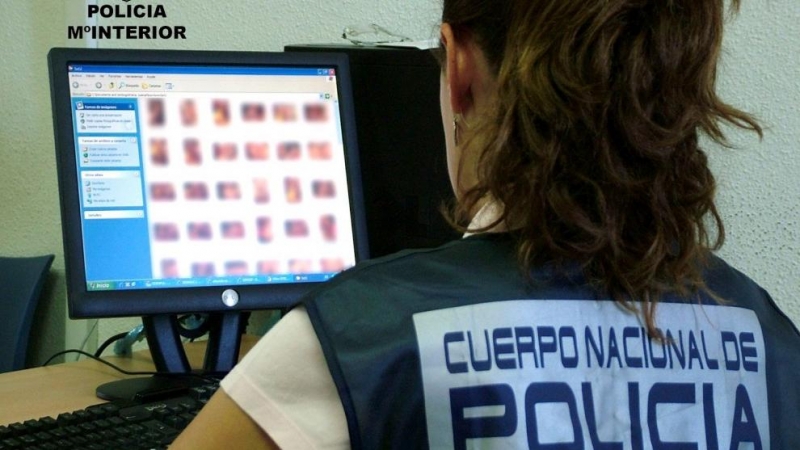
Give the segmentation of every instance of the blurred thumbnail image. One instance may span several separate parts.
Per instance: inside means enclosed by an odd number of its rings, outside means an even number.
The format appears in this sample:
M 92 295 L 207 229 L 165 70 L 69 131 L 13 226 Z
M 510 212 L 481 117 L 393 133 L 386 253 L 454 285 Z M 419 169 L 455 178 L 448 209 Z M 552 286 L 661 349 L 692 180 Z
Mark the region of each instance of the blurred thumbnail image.
M 312 183 L 312 190 L 314 197 L 319 198 L 333 198 L 336 196 L 335 183 L 331 180 L 314 180 Z
M 273 239 L 272 223 L 271 218 L 267 217 L 258 217 L 256 221 L 257 223 L 257 230 L 258 238 L 259 242 L 264 243 L 270 243 Z
M 218 182 L 217 185 L 217 195 L 220 200 L 237 200 L 241 198 L 241 194 L 238 182 Z
M 228 161 L 235 160 L 237 156 L 237 147 L 235 143 L 215 143 L 213 146 L 213 153 L 216 160 L 224 161 Z
M 179 238 L 179 233 L 177 225 L 174 223 L 155 223 L 153 227 L 155 240 L 160 241 L 177 241 Z
M 149 99 L 147 103 L 148 118 L 148 122 L 149 126 L 155 127 L 159 127 L 165 125 L 165 105 L 163 99 Z
M 337 238 L 336 220 L 334 215 L 324 215 L 320 217 L 320 227 L 322 234 L 323 238 L 327 241 L 335 241 Z
M 267 180 L 263 178 L 257 178 L 253 180 L 254 196 L 254 201 L 259 204 L 268 203 L 270 199 L 269 189 Z
M 194 138 L 188 138 L 183 141 L 184 156 L 185 164 L 193 166 L 202 165 L 202 157 L 199 140 Z
M 285 223 L 285 232 L 288 237 L 307 237 L 309 233 L 308 223 L 304 220 L 296 219 L 298 220 L 287 220 Z
M 209 196 L 208 189 L 206 184 L 202 182 L 185 182 L 184 185 L 184 197 L 188 200 L 207 200 Z
M 320 260 L 321 270 L 323 272 L 342 272 L 345 268 L 344 261 L 340 258 L 324 258 Z
M 210 240 L 212 237 L 212 229 L 210 223 L 206 222 L 190 222 L 187 227 L 188 229 L 188 236 L 190 240 Z
M 239 239 L 244 238 L 245 234 L 245 229 L 243 223 L 240 221 L 226 221 L 221 223 L 221 233 L 223 238 L 230 239 Z
M 248 160 L 267 160 L 269 156 L 269 145 L 265 142 L 249 142 L 245 144 L 245 153 Z
M 310 142 L 308 145 L 308 150 L 309 158 L 313 160 L 330 160 L 332 157 L 332 153 L 331 144 L 328 142 Z
M 273 105 L 273 112 L 274 120 L 278 122 L 292 122 L 297 121 L 297 111 L 295 105 L 286 103 L 280 103 Z
M 286 177 L 284 180 L 284 186 L 287 203 L 298 203 L 302 201 L 302 197 L 301 184 L 300 179 L 295 177 Z
M 247 263 L 243 261 L 229 261 L 225 263 L 225 271 L 226 275 L 249 275 Z
M 304 107 L 305 120 L 311 122 L 324 122 L 328 121 L 328 109 L 326 103 L 314 103 L 312 104 L 306 104 Z
M 215 268 L 213 263 L 209 262 L 199 262 L 191 264 L 192 277 L 210 277 L 215 275 Z
M 243 103 L 241 108 L 242 112 L 242 120 L 246 122 L 260 121 L 264 121 L 266 116 L 265 109 L 264 105 L 260 103 Z
M 291 259 L 289 262 L 289 273 L 296 274 L 306 274 L 312 272 L 312 263 L 310 260 L 300 259 Z
M 190 99 L 186 99 L 181 102 L 179 107 L 182 125 L 186 127 L 190 127 L 197 124 L 198 115 L 197 111 L 197 107 L 194 100 Z
M 175 200 L 176 195 L 174 187 L 171 183 L 159 182 L 155 183 L 151 183 L 150 188 L 150 196 L 153 201 L 170 201 Z
M 161 278 L 178 278 L 179 274 L 177 261 L 174 259 L 163 259 L 160 264 L 161 274 Z
M 150 150 L 151 160 L 154 165 L 164 166 L 169 164 L 169 158 L 166 139 L 160 138 L 154 138 L 150 140 Z
M 279 160 L 297 160 L 301 158 L 301 148 L 299 143 L 290 141 L 291 142 L 284 142 L 279 144 L 277 148 L 277 152 Z
M 212 101 L 212 108 L 213 120 L 216 125 L 221 126 L 227 126 L 230 122 L 230 110 L 229 101 L 222 99 L 218 99 Z
M 261 260 L 263 261 L 258 261 L 257 266 L 257 270 L 258 274 L 263 275 L 269 275 L 276 274 L 280 273 L 280 265 L 278 261 L 274 260 Z

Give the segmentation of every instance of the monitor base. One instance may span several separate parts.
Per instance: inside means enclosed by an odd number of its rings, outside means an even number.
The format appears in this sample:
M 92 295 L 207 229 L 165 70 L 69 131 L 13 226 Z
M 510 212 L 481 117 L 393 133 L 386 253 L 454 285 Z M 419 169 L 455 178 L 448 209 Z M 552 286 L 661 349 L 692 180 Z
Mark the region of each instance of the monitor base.
M 119 380 L 103 384 L 96 388 L 96 396 L 101 399 L 109 401 L 120 401 L 138 403 L 144 403 L 187 394 L 190 388 L 204 385 L 208 382 L 196 376 L 169 374 Z

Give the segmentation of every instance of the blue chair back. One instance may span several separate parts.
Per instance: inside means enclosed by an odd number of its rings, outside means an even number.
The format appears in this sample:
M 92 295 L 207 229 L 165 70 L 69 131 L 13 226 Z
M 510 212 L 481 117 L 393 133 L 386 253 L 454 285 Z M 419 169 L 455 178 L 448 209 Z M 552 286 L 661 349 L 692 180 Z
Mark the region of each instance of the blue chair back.
M 54 254 L 34 257 L 0 257 L 0 373 L 16 370 L 24 369 L 33 317 L 44 284 L 51 265 L 54 259 Z

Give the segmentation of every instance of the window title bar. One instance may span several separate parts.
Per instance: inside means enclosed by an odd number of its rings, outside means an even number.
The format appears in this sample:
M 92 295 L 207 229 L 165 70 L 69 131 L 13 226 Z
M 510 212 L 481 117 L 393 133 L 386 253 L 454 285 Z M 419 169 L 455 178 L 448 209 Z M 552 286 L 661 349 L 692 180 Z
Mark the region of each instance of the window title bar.
M 185 65 L 109 65 L 87 64 L 68 64 L 69 73 L 107 73 L 150 74 L 191 74 L 214 75 L 290 75 L 313 76 L 335 76 L 335 69 L 318 67 L 311 68 L 303 67 L 265 67 L 243 66 L 207 66 Z

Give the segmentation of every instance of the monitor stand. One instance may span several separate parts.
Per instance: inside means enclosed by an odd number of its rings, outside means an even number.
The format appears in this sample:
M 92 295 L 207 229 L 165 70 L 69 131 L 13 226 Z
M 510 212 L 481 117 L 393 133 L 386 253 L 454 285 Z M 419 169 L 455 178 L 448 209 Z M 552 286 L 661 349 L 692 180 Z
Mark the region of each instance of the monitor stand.
M 135 402 L 139 401 L 144 402 L 166 397 L 178 395 L 192 387 L 207 384 L 202 378 L 192 374 L 192 369 L 189 363 L 178 332 L 180 326 L 176 315 L 155 315 L 141 317 L 149 348 L 158 374 L 150 377 L 119 380 L 98 386 L 96 390 L 97 397 L 111 401 L 121 400 Z M 210 313 L 208 317 L 209 334 L 202 372 L 204 375 L 221 377 L 232 369 L 238 360 L 242 334 L 246 325 L 245 313 L 237 312 Z

